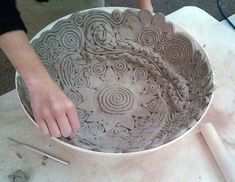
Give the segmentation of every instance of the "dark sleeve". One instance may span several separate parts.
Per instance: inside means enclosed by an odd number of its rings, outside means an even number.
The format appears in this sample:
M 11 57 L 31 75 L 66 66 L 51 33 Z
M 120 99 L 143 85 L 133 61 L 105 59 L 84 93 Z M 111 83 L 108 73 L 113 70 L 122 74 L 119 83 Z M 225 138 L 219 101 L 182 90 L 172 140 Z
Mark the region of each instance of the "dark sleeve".
M 15 0 L 0 0 L 0 35 L 7 32 L 15 30 L 22 30 L 26 32 L 27 31 L 25 26 L 16 7 L 16 3 Z

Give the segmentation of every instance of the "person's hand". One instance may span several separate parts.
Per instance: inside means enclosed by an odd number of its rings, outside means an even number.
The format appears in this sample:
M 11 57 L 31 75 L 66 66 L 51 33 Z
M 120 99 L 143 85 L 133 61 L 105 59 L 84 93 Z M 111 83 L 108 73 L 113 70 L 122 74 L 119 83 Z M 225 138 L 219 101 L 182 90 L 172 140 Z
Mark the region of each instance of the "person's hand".
M 59 87 L 53 82 L 38 56 L 32 48 L 24 31 L 13 31 L 5 33 L 0 36 L 0 48 L 5 52 L 9 59 L 20 74 L 24 81 L 29 91 L 31 100 L 31 104 L 33 112 L 34 117 L 38 125 L 41 129 L 44 134 L 53 136 L 54 137 L 60 137 L 61 135 L 65 137 L 73 137 L 73 130 L 79 127 L 79 123 L 78 118 L 75 107 L 71 101 L 67 98 Z
M 151 0 L 138 0 L 138 4 L 140 9 L 146 9 L 152 12 L 153 12 L 153 8 L 151 2 Z
M 73 103 L 68 99 L 57 85 L 51 80 L 34 80 L 30 87 L 29 91 L 31 99 L 31 106 L 33 111 L 33 115 L 35 119 L 43 134 L 48 135 L 55 137 L 60 137 L 61 135 L 65 137 L 73 137 L 73 131 L 78 129 L 79 125 L 77 113 Z

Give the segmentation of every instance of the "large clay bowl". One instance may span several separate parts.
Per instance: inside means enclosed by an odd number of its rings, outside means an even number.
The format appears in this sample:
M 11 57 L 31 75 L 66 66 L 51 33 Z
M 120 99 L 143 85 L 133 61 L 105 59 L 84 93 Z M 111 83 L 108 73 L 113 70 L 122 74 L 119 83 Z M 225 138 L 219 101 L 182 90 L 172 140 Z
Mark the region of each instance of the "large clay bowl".
M 142 11 L 128 9 L 124 11 L 116 10 L 109 12 L 97 9 L 78 12 L 60 19 L 47 27 L 34 37 L 32 44 L 35 50 L 40 57 L 52 78 L 75 104 L 80 121 L 80 129 L 76 134 L 76 138 L 70 141 L 64 138 L 55 139 L 65 145 L 80 151 L 106 153 L 140 153 L 155 150 L 180 138 L 196 125 L 205 113 L 211 100 L 213 88 L 213 77 L 208 58 L 203 50 L 195 40 L 184 31 L 178 28 L 171 23 L 166 21 L 164 15 L 160 14 L 153 15 L 146 10 Z M 21 78 L 17 73 L 16 78 L 16 85 L 20 100 L 29 117 L 34 120 L 31 109 L 29 95 Z

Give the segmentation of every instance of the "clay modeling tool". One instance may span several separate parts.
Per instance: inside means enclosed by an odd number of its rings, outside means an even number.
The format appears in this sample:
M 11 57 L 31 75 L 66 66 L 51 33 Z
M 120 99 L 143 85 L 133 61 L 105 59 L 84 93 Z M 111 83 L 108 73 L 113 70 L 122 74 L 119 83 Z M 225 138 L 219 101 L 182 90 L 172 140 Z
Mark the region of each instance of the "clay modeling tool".
M 202 126 L 201 131 L 202 135 L 207 143 L 210 150 L 213 155 L 218 166 L 226 180 L 226 181 L 230 182 L 235 181 L 235 175 L 234 170 L 235 172 L 233 161 L 227 151 L 223 143 L 214 127 L 212 123 L 206 123 L 206 124 Z
M 8 137 L 8 139 L 16 143 L 21 145 L 26 148 L 36 153 L 49 158 L 59 163 L 63 164 L 67 166 L 69 165 L 69 162 L 67 162 L 57 158 L 58 157 L 55 157 L 37 148 L 32 146 L 18 141 L 14 139 Z

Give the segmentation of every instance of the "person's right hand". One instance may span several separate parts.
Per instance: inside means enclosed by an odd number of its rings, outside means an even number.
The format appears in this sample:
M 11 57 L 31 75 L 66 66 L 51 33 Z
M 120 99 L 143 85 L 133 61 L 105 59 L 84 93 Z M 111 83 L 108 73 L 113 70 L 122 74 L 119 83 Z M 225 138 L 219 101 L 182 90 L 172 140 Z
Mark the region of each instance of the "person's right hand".
M 54 82 L 43 65 L 42 62 L 32 48 L 25 33 L 20 30 L 16 30 L 5 33 L 0 36 L 0 47 L 6 54 L 23 79 L 29 91 L 31 99 L 31 104 L 33 112 L 34 117 L 38 125 L 41 129 L 44 134 L 53 136 L 54 137 L 58 137 L 62 136 L 67 137 L 73 135 L 73 131 L 79 127 L 79 123 L 78 118 L 75 107 L 71 101 L 66 97 L 62 91 Z
M 53 81 L 49 79 L 50 80 L 34 80 L 30 87 L 29 91 L 31 99 L 31 105 L 33 112 L 34 117 L 43 134 L 48 135 L 55 137 L 60 137 L 61 135 L 65 137 L 73 137 L 73 131 L 78 129 L 79 125 L 77 113 L 74 104 L 66 97 L 62 91 Z

